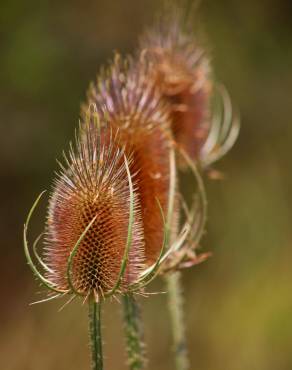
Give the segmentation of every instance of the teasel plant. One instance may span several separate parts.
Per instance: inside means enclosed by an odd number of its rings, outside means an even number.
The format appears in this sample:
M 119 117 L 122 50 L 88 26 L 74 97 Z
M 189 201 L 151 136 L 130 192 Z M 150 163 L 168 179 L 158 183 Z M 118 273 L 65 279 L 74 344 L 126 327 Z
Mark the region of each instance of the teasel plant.
M 69 154 L 63 154 L 63 164 L 59 162 L 60 170 L 57 175 L 49 201 L 42 253 L 38 253 L 38 244 L 43 234 L 39 236 L 30 249 L 27 234 L 31 218 L 43 194 L 39 196 L 31 208 L 24 226 L 24 249 L 28 265 L 41 284 L 49 290 L 49 296 L 35 304 L 66 296 L 70 297 L 68 303 L 78 297 L 89 304 L 89 328 L 92 357 L 92 370 L 103 369 L 101 321 L 101 307 L 104 300 L 110 297 L 117 298 L 121 296 L 124 302 L 127 346 L 130 369 L 141 369 L 145 366 L 144 350 L 139 330 L 140 325 L 137 306 L 133 295 L 147 295 L 145 288 L 158 274 L 161 266 L 165 264 L 171 254 L 182 247 L 191 231 L 186 222 L 176 240 L 170 245 L 171 222 L 175 200 L 175 186 L 176 174 L 174 152 L 170 147 L 169 153 L 169 175 L 167 209 L 166 216 L 158 198 L 154 198 L 162 220 L 162 241 L 155 261 L 147 258 L 141 204 L 138 192 L 138 174 L 133 163 L 135 158 L 132 146 L 128 148 L 123 138 L 122 129 L 115 127 L 101 115 L 95 105 L 90 102 L 90 108 L 86 116 L 86 122 L 82 122 L 75 135 L 75 145 L 70 144 Z
M 162 95 L 170 107 L 171 129 L 174 146 L 178 155 L 178 167 L 183 171 L 190 170 L 195 176 L 201 195 L 199 218 L 195 220 L 194 231 L 188 241 L 178 253 L 173 253 L 160 272 L 165 274 L 169 297 L 169 309 L 172 326 L 173 344 L 177 370 L 190 370 L 190 362 L 187 349 L 183 305 L 183 293 L 181 268 L 190 267 L 207 259 L 209 254 L 205 253 L 198 256 L 195 252 L 203 235 L 207 216 L 207 201 L 203 182 L 200 175 L 203 171 L 211 173 L 211 166 L 231 149 L 238 136 L 240 126 L 238 114 L 234 113 L 229 95 L 223 84 L 215 83 L 208 53 L 195 37 L 193 30 L 194 19 L 190 10 L 195 2 L 187 1 L 181 9 L 176 2 L 174 4 L 167 1 L 165 8 L 154 27 L 147 29 L 140 39 L 139 53 L 143 53 L 147 62 L 151 67 L 149 78 L 154 80 Z M 186 214 L 190 214 L 185 204 Z
M 37 251 L 35 242 L 33 248 L 38 267 L 33 260 L 27 243 L 27 231 L 32 213 L 36 207 L 39 197 L 30 212 L 24 228 L 24 244 L 27 260 L 33 272 L 50 291 L 58 293 L 48 298 L 49 300 L 69 294 L 71 300 L 80 296 L 89 306 L 89 327 L 92 356 L 92 369 L 103 369 L 101 330 L 101 304 L 107 297 L 116 296 L 130 290 L 139 291 L 142 284 L 139 278 L 144 262 L 144 245 L 140 217 L 140 211 L 136 198 L 135 189 L 129 169 L 130 157 L 126 157 L 123 149 L 117 146 L 118 138 L 110 129 L 97 130 L 93 133 L 85 127 L 80 128 L 76 134 L 75 147 L 71 144 L 69 154 L 64 156 L 64 164 L 60 164 L 61 169 L 55 181 L 49 204 L 42 260 Z M 39 272 L 39 267 L 43 267 L 44 273 Z

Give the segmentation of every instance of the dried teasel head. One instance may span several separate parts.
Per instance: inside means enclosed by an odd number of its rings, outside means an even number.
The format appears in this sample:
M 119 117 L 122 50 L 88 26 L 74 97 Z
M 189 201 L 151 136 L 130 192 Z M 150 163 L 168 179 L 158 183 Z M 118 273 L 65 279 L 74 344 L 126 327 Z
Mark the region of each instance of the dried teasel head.
M 42 265 L 46 270 L 45 277 L 40 277 L 42 282 L 50 288 L 60 293 L 71 293 L 86 297 L 93 295 L 96 300 L 118 292 L 127 292 L 133 284 L 138 281 L 145 262 L 143 232 L 143 227 L 141 219 L 141 211 L 137 202 L 136 190 L 133 186 L 128 165 L 132 160 L 124 151 L 119 143 L 118 133 L 112 133 L 109 127 L 105 125 L 95 130 L 89 130 L 87 126 L 83 125 L 76 137 L 75 149 L 72 145 L 68 156 L 64 155 L 65 159 L 65 165 L 61 165 L 61 170 L 55 182 L 49 205 Z M 30 265 L 31 261 L 28 250 L 26 236 L 28 222 L 25 227 L 25 249 Z M 32 265 L 33 271 L 38 275 L 34 265 Z
M 82 232 L 95 217 L 95 220 L 80 244 L 72 263 L 72 283 L 76 291 L 84 295 L 94 291 L 98 294 L 105 294 L 113 289 L 119 276 L 127 240 L 129 217 L 129 186 L 123 150 L 116 146 L 117 137 L 110 137 L 107 142 L 103 141 L 98 142 L 100 138 L 93 136 L 91 131 L 86 129 L 85 140 L 76 142 L 77 154 L 70 150 L 70 160 L 67 161 L 68 169 L 64 169 L 57 180 L 50 201 L 46 237 L 47 244 L 45 261 L 47 265 L 54 273 L 49 272 L 47 277 L 61 289 L 68 289 L 66 275 L 68 259 L 74 245 Z M 132 242 L 127 270 L 121 282 L 121 288 L 126 289 L 132 282 L 136 280 L 143 265 L 144 246 L 140 213 L 135 195 L 134 205 L 135 221 L 133 225 Z
M 178 9 L 173 9 L 164 15 L 153 29 L 149 29 L 141 39 L 141 49 L 144 50 L 149 60 L 153 65 L 153 76 L 156 80 L 157 85 L 160 86 L 162 93 L 168 100 L 171 104 L 172 114 L 172 128 L 176 141 L 188 154 L 193 159 L 198 159 L 202 147 L 208 135 L 209 130 L 210 108 L 210 97 L 212 89 L 210 65 L 208 56 L 193 36 L 189 26 L 183 23 L 183 12 Z
M 164 100 L 153 79 L 149 79 L 149 67 L 142 56 L 135 61 L 130 58 L 124 60 L 116 53 L 113 63 L 101 73 L 96 83 L 91 85 L 88 92 L 87 104 L 83 108 L 83 116 L 86 115 L 87 106 L 96 109 L 99 114 L 107 118 L 111 125 L 120 131 L 121 144 L 126 146 L 126 153 L 131 152 L 133 157 L 130 167 L 131 172 L 137 173 L 136 179 L 138 199 L 141 205 L 145 244 L 145 252 L 147 265 L 153 264 L 159 256 L 164 235 L 163 229 L 164 227 L 158 202 L 164 214 L 168 213 L 170 173 L 170 153 L 172 143 L 170 129 L 169 105 Z
M 192 28 L 192 19 L 184 17 L 184 12 L 176 7 L 171 6 L 160 18 L 156 26 L 148 30 L 141 39 L 140 46 L 152 67 L 152 77 L 160 88 L 162 93 L 171 104 L 172 118 L 172 128 L 174 137 L 178 146 L 184 150 L 192 160 L 198 162 L 204 167 L 209 165 L 221 157 L 231 148 L 237 137 L 239 125 L 238 120 L 233 117 L 230 100 L 226 92 L 221 96 L 222 88 L 217 88 L 212 81 L 212 74 L 208 54 L 197 41 Z M 220 102 L 213 108 L 211 102 L 213 95 L 219 95 Z

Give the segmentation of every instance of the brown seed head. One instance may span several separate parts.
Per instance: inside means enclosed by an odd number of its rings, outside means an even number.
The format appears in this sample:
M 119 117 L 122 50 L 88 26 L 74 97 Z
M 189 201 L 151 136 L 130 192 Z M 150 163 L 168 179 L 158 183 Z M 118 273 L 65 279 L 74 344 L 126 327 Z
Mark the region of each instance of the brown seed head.
M 95 216 L 96 219 L 80 244 L 72 264 L 72 282 L 76 291 L 85 296 L 91 293 L 98 295 L 106 293 L 113 288 L 118 278 L 125 249 L 127 238 L 129 215 L 129 184 L 124 159 L 124 153 L 119 144 L 118 135 L 112 135 L 108 125 L 91 132 L 85 124 L 80 133 L 82 140 L 76 139 L 76 149 L 71 148 L 68 159 L 66 159 L 67 169 L 63 168 L 55 183 L 49 204 L 46 235 L 45 261 L 51 270 L 46 277 L 60 289 L 68 289 L 67 270 L 69 255 L 80 236 Z M 130 283 L 136 280 L 143 266 L 144 256 L 144 246 L 140 211 L 135 194 L 134 212 L 135 218 L 132 235 L 132 245 L 130 251 L 126 273 L 122 281 L 121 289 L 125 291 Z
M 152 65 L 152 75 L 163 94 L 171 104 L 172 116 L 172 130 L 177 143 L 185 150 L 192 159 L 199 159 L 201 149 L 207 137 L 210 126 L 210 118 L 209 107 L 211 90 L 210 71 L 210 67 L 208 58 L 203 50 L 198 44 L 193 34 L 189 23 L 184 24 L 182 13 L 177 9 L 165 15 L 153 29 L 147 31 L 141 40 L 141 48 L 145 53 L 149 61 Z
M 159 201 L 165 215 L 167 211 L 169 184 L 169 159 L 171 142 L 170 135 L 169 105 L 163 98 L 153 79 L 149 79 L 148 65 L 142 57 L 136 62 L 128 58 L 126 61 L 122 61 L 119 55 L 116 55 L 115 60 L 108 70 L 102 73 L 96 84 L 91 86 L 88 92 L 88 104 L 94 104 L 99 113 L 108 119 L 113 127 L 120 130 L 121 144 L 126 145 L 126 152 L 133 152 L 131 171 L 136 174 L 138 195 L 141 206 L 145 240 L 145 250 L 147 264 L 153 263 L 159 255 L 163 240 L 163 222 L 157 200 Z

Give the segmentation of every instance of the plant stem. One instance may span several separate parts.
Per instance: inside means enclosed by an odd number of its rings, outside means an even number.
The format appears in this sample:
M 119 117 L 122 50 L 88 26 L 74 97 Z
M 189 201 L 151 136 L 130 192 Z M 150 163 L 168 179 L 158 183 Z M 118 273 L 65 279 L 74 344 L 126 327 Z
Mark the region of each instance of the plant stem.
M 103 370 L 103 358 L 102 347 L 101 324 L 101 303 L 96 303 L 93 299 L 89 299 L 89 333 L 90 337 L 91 357 L 91 370 Z
M 186 343 L 185 326 L 183 306 L 183 297 L 181 277 L 181 272 L 174 272 L 165 276 L 168 289 L 169 305 L 170 319 L 172 328 L 173 344 L 173 349 L 175 357 L 176 365 L 176 370 L 190 370 L 190 364 L 188 356 L 188 352 Z
M 132 294 L 127 294 L 123 296 L 124 315 L 125 331 L 127 349 L 128 361 L 128 365 L 130 370 L 138 370 L 145 369 L 145 345 L 143 339 L 143 331 L 141 319 L 141 313 L 139 305 L 135 299 Z

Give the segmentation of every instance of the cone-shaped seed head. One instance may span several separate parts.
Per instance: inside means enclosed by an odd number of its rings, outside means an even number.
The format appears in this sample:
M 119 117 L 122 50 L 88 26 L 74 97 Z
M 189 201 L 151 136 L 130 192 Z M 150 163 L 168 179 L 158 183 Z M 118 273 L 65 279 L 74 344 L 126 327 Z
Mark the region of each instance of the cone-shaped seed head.
M 172 108 L 172 128 L 174 136 L 177 142 L 188 154 L 192 159 L 199 159 L 201 149 L 208 135 L 210 127 L 209 107 L 211 91 L 210 72 L 209 60 L 202 49 L 197 43 L 194 37 L 190 26 L 191 22 L 184 23 L 182 12 L 177 9 L 168 12 L 161 18 L 156 27 L 147 31 L 141 39 L 141 48 L 145 53 L 148 60 L 152 66 L 152 73 L 151 78 L 155 79 L 163 94 L 171 104 Z
M 92 131 L 85 124 L 78 134 L 82 136 L 82 141 L 76 140 L 76 148 L 70 150 L 69 157 L 66 161 L 66 168 L 63 168 L 57 179 L 50 199 L 47 224 L 45 258 L 48 266 L 52 271 L 47 276 L 59 289 L 68 289 L 67 269 L 69 256 L 78 239 L 92 220 L 97 217 L 81 242 L 72 263 L 72 282 L 75 290 L 82 295 L 87 295 L 91 293 L 98 295 L 106 293 L 114 287 L 118 278 L 127 240 L 130 201 L 129 196 L 129 183 L 124 160 L 124 153 L 121 149 L 117 135 L 112 135 L 107 126 Z M 140 213 L 135 194 L 134 211 L 135 220 L 133 225 L 132 242 L 126 272 L 122 280 L 121 289 L 125 291 L 130 283 L 136 280 L 143 265 L 144 257 L 144 246 Z
M 133 159 L 131 166 L 131 171 L 137 174 L 136 178 L 139 197 L 141 206 L 145 240 L 145 250 L 147 264 L 154 262 L 159 255 L 163 240 L 163 221 L 157 201 L 159 201 L 164 213 L 167 213 L 169 181 L 170 129 L 169 110 L 168 103 L 164 102 L 159 91 L 156 87 L 153 80 L 149 80 L 149 73 L 147 65 L 142 59 L 134 63 L 131 59 L 123 61 L 117 54 L 115 60 L 108 70 L 102 73 L 96 84 L 91 86 L 88 92 L 88 103 L 94 103 L 98 112 L 106 117 L 116 129 L 120 130 L 121 143 L 126 145 L 126 152 L 132 151 Z

